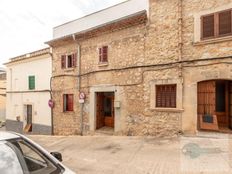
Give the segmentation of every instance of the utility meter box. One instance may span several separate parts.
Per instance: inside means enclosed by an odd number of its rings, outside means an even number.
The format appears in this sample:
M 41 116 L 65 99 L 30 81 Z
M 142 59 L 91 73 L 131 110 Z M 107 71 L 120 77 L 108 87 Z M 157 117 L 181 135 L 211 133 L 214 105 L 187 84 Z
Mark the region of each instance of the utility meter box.
M 116 108 L 120 108 L 121 106 L 121 102 L 119 101 L 114 101 L 114 107 Z

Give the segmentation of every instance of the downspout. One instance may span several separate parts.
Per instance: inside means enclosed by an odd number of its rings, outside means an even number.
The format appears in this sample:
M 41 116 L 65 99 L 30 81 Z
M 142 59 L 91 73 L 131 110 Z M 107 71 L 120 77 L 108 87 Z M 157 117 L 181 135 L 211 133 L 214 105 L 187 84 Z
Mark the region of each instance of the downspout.
M 178 7 L 178 41 L 179 39 L 178 46 L 178 61 L 181 62 L 182 60 L 183 43 L 182 33 L 183 17 L 183 10 L 182 12 L 183 4 L 183 0 L 179 0 Z M 180 72 L 179 76 L 182 77 L 182 64 L 180 64 Z
M 183 51 L 183 31 L 182 33 L 183 25 L 183 0 L 177 0 L 179 1 L 178 4 L 178 41 L 179 39 L 178 46 L 178 61 L 180 62 L 182 61 Z M 181 105 L 182 108 L 180 109 L 183 109 L 183 104 L 184 100 L 183 97 L 184 91 L 184 87 L 183 70 L 182 63 L 180 63 L 179 66 L 179 77 L 182 81 L 181 82 L 181 88 L 182 92 Z M 183 115 L 181 112 L 180 121 L 180 133 L 183 133 L 182 116 Z
M 53 118 L 54 120 L 53 113 L 53 106 L 51 109 L 51 135 L 54 135 L 54 123 Z M 52 81 L 53 77 L 51 74 L 50 81 L 50 91 L 49 89 L 50 93 L 50 98 L 53 102 L 52 88 Z M 51 62 L 53 59 L 52 48 L 50 48 L 50 53 L 49 53 L 51 57 Z
M 54 127 L 53 114 L 53 108 L 51 108 L 51 135 L 54 135 Z M 50 77 L 50 98 L 53 102 L 52 90 L 52 86 L 51 88 L 52 84 L 51 86 L 52 81 L 53 77 Z
M 74 41 L 76 42 L 77 46 L 77 55 L 78 63 L 77 67 L 78 65 L 77 85 L 78 92 L 80 93 L 81 91 L 80 92 L 81 86 L 81 52 L 80 45 L 76 39 L 75 34 L 72 35 Z M 83 111 L 84 103 L 80 103 L 80 135 L 83 136 Z

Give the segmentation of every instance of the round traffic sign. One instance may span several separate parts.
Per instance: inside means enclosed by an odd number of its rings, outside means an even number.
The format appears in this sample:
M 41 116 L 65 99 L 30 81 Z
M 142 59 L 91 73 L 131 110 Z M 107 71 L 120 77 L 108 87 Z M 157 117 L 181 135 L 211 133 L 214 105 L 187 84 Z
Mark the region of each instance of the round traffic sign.
M 55 107 L 54 106 L 54 103 L 52 99 L 51 98 L 48 102 L 48 106 L 51 108 Z
M 80 92 L 79 97 L 79 99 L 85 99 L 86 96 L 84 92 Z

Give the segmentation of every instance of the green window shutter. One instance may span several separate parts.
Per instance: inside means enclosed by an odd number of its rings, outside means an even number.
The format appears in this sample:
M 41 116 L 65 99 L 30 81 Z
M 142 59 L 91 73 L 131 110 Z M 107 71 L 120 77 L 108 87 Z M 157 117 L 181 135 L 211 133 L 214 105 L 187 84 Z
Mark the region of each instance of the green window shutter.
M 29 90 L 31 90 L 35 89 L 35 76 L 29 76 L 28 81 L 29 86 Z

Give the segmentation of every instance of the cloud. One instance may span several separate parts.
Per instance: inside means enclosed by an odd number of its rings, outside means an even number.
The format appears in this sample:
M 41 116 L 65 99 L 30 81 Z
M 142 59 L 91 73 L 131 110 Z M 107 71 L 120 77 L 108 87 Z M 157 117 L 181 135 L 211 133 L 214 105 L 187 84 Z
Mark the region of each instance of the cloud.
M 8 58 L 16 56 L 40 49 L 48 46 L 43 44 L 52 38 L 52 28 L 56 26 L 77 18 L 113 5 L 120 2 L 125 0 L 1 0 L 0 3 L 0 57 L 0 67 L 2 63 L 9 61 Z

